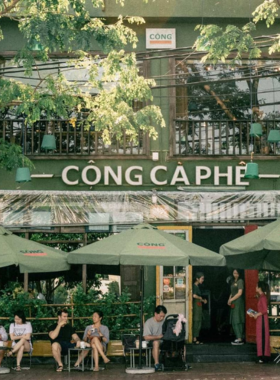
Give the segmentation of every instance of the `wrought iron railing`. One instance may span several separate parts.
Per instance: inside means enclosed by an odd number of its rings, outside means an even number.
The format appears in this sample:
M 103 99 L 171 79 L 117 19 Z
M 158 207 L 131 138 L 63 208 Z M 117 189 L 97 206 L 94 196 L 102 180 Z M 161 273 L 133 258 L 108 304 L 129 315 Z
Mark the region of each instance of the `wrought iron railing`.
M 267 138 L 270 131 L 274 129 L 280 129 L 280 120 L 267 120 L 259 122 L 262 126 L 263 135 L 259 137 L 257 136 L 250 136 L 250 128 L 251 122 L 242 120 L 236 121 L 215 121 L 211 120 L 197 121 L 174 119 L 174 144 L 173 149 L 174 155 L 185 156 L 232 156 L 249 155 L 252 151 L 257 155 L 263 156 L 272 155 L 280 155 L 280 142 L 276 143 L 268 143 Z
M 111 145 L 105 145 L 100 132 L 96 131 L 94 125 L 87 128 L 82 120 L 55 120 L 51 121 L 45 120 L 41 120 L 31 125 L 25 125 L 22 119 L 2 119 L 0 122 L 0 138 L 4 138 L 7 141 L 23 146 L 25 155 L 30 156 L 40 156 L 48 154 L 59 156 L 73 155 L 77 156 L 92 155 L 119 155 L 123 156 L 128 155 L 148 155 L 147 142 L 147 137 L 140 129 L 138 143 L 131 142 L 129 136 L 124 132 L 121 140 L 117 140 L 113 135 Z M 41 149 L 42 140 L 45 134 L 51 134 L 55 136 L 56 142 L 56 148 L 49 153 Z

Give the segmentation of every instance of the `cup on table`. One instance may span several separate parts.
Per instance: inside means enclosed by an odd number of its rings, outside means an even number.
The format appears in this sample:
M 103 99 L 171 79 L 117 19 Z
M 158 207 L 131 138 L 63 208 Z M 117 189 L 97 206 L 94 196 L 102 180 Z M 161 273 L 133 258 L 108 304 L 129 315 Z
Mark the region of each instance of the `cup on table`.
M 4 346 L 4 342 L 2 341 L 0 341 L 0 347 L 3 347 Z
M 147 341 L 142 341 L 142 348 L 147 348 Z
M 85 349 L 85 342 L 83 341 L 80 342 L 80 347 L 81 349 Z

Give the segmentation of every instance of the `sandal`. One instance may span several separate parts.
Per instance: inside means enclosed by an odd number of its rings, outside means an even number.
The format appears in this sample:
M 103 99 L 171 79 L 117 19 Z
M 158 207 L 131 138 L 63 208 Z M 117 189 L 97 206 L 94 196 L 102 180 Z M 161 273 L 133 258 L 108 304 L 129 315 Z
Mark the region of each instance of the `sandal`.
M 201 345 L 204 343 L 202 342 L 201 342 L 197 340 L 192 342 L 194 343 L 193 344 L 197 345 Z
M 14 370 L 18 372 L 22 371 L 21 370 L 21 366 L 19 365 L 17 365 Z
M 63 370 L 63 365 L 59 365 L 56 370 L 56 372 L 62 372 Z
M 94 372 L 98 372 L 99 370 L 99 368 L 94 368 L 93 370 Z

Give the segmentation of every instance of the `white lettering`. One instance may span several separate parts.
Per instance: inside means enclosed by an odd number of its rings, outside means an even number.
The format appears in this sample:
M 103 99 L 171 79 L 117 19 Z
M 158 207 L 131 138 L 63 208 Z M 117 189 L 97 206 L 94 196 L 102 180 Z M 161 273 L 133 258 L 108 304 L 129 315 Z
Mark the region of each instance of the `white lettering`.
M 220 173 L 219 170 L 220 169 L 219 166 L 215 166 L 214 169 L 214 185 L 219 185 L 220 183 L 219 178 L 222 177 L 226 177 L 227 179 L 227 185 L 232 185 L 232 167 L 227 166 L 227 172 L 225 173 Z
M 203 166 L 197 166 L 196 169 L 196 182 L 195 180 L 196 185 L 201 185 L 201 180 L 204 179 L 210 178 L 211 174 L 211 169 L 209 167 Z M 203 171 L 207 172 L 204 174 L 202 174 L 202 170 Z
M 70 185 L 78 185 L 79 181 L 80 180 L 70 181 L 68 178 L 68 173 L 70 170 L 74 170 L 79 171 L 79 167 L 77 166 L 67 166 L 67 167 L 63 169 L 62 174 L 62 180 L 65 184 Z
M 163 171 L 167 172 L 167 167 L 165 166 L 156 166 L 151 170 L 150 175 L 151 182 L 157 185 L 165 185 L 167 184 L 167 180 L 161 181 L 157 180 L 156 175 L 158 170 L 165 170 Z
M 127 169 L 125 173 L 125 178 L 127 183 L 133 186 L 142 185 L 142 174 L 134 175 L 134 177 L 136 180 L 137 181 L 133 181 L 130 176 L 132 171 L 134 170 L 138 170 L 142 172 L 143 170 L 143 168 L 139 166 L 132 166 Z
M 95 166 L 91 165 L 92 166 L 87 166 L 83 169 L 82 174 L 82 179 L 85 184 L 93 186 L 100 182 L 101 176 L 101 172 L 99 168 Z M 95 180 L 91 181 L 88 179 L 87 174 L 89 170 L 93 170 L 94 171 L 96 176 Z
M 173 176 L 170 184 L 173 185 L 174 185 L 178 182 L 182 182 L 186 185 L 190 185 L 187 175 L 183 166 L 177 166 L 177 167 Z M 181 178 L 179 177 L 180 175 L 181 177 Z
M 235 171 L 235 185 L 240 186 L 238 185 L 243 185 L 248 186 L 249 184 L 249 182 L 242 182 L 241 179 L 244 178 L 245 173 L 246 169 L 246 166 L 236 166 Z
M 109 175 L 110 175 L 117 185 L 122 185 L 122 167 L 120 166 L 117 167 L 117 175 L 110 166 L 105 166 L 104 169 L 104 185 L 109 185 Z

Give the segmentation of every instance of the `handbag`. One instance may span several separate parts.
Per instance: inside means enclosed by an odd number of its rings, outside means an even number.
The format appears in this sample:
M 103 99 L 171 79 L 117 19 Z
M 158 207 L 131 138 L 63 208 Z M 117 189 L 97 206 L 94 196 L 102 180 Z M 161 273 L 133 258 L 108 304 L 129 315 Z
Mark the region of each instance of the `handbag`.
M 235 308 L 235 304 L 231 304 L 230 306 L 233 310 Z
M 198 304 L 196 305 L 201 307 L 202 306 L 202 302 L 198 301 L 197 303 Z
M 124 334 L 122 337 L 122 343 L 126 350 L 127 349 L 132 348 L 136 348 L 136 341 L 137 337 L 136 335 L 128 334 Z

